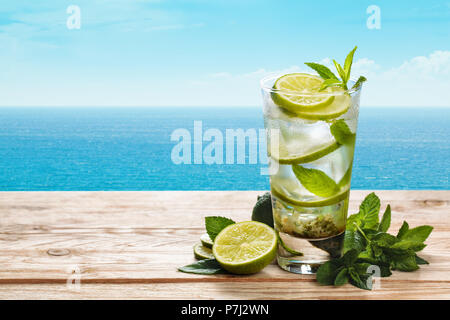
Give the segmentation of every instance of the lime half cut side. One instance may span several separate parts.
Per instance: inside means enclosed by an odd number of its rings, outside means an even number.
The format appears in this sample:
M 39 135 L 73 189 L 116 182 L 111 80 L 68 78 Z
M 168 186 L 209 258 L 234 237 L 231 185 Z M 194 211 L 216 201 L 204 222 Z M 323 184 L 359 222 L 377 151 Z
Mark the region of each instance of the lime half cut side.
M 216 259 L 226 271 L 236 274 L 250 274 L 258 272 L 273 261 L 276 255 L 277 243 L 277 237 L 275 231 L 270 227 L 263 223 L 252 221 L 247 221 L 230 225 L 223 229 L 217 236 L 214 241 L 213 249 L 213 253 Z

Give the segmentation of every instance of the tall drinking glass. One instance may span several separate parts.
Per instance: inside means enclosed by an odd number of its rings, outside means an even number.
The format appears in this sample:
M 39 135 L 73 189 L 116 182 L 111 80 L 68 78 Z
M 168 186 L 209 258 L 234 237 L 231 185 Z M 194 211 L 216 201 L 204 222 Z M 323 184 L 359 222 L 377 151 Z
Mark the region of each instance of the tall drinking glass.
M 311 93 L 307 90 L 274 89 L 274 84 L 281 76 L 270 76 L 261 80 L 261 84 L 264 106 L 264 121 L 267 134 L 267 142 L 274 223 L 275 229 L 279 236 L 277 260 L 280 267 L 290 272 L 306 274 L 315 273 L 320 265 L 330 259 L 341 256 L 348 209 L 350 184 L 355 144 L 361 85 L 355 89 L 347 90 L 341 89 L 315 90 Z M 307 74 L 301 74 L 309 83 L 319 77 Z

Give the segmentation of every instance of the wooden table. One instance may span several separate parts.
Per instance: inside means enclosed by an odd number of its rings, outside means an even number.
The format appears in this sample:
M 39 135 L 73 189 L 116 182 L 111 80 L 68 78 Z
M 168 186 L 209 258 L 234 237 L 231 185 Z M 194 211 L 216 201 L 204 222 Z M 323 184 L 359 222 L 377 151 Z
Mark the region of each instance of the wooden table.
M 223 215 L 238 221 L 249 220 L 252 207 L 260 191 L 216 191 L 212 192 L 0 192 L 0 299 L 118 298 L 175 299 L 422 299 L 450 299 L 450 191 L 376 191 L 382 200 L 382 211 L 389 202 L 393 210 L 391 232 L 396 231 L 405 219 L 411 227 L 427 223 L 435 227 L 421 256 L 432 263 L 413 273 L 395 272 L 393 276 L 381 280 L 381 288 L 371 292 L 358 289 L 350 285 L 331 287 L 317 285 L 314 276 L 302 276 L 283 271 L 274 263 L 259 273 L 249 276 L 231 276 L 227 275 L 207 276 L 186 274 L 176 271 L 177 267 L 193 262 L 192 247 L 204 230 L 203 217 L 210 215 Z M 355 213 L 360 202 L 370 191 L 351 191 L 350 213 Z

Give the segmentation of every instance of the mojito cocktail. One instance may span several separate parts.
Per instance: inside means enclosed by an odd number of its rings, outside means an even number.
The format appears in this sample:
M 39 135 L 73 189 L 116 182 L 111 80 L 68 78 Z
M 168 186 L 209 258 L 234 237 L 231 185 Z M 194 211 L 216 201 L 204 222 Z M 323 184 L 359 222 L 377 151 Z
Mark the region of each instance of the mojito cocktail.
M 356 84 L 351 90 L 345 85 L 330 85 L 320 76 L 303 73 L 295 73 L 278 76 L 268 77 L 261 81 L 264 104 L 264 120 L 267 133 L 267 147 L 270 164 L 270 180 L 275 231 L 279 234 L 277 261 L 284 270 L 299 273 L 314 273 L 321 264 L 330 259 L 341 255 L 349 201 L 349 194 L 359 107 L 360 84 Z

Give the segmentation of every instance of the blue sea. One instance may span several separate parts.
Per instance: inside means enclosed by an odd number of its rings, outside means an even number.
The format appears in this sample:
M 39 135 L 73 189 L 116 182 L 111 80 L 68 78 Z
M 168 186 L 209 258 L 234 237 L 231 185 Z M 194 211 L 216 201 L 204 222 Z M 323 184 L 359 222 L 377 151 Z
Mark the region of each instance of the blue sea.
M 175 129 L 184 128 L 193 133 L 194 120 L 202 121 L 204 131 L 214 127 L 225 133 L 226 128 L 263 128 L 262 112 L 260 108 L 189 108 L 185 107 L 157 108 L 17 108 L 1 107 L 0 112 L 0 191 L 75 190 L 260 190 L 269 188 L 268 177 L 260 174 L 261 164 L 173 164 L 170 153 L 177 142 L 171 141 L 170 136 Z M 352 189 L 449 189 L 450 160 L 450 108 L 363 108 L 360 114 L 352 183 Z

